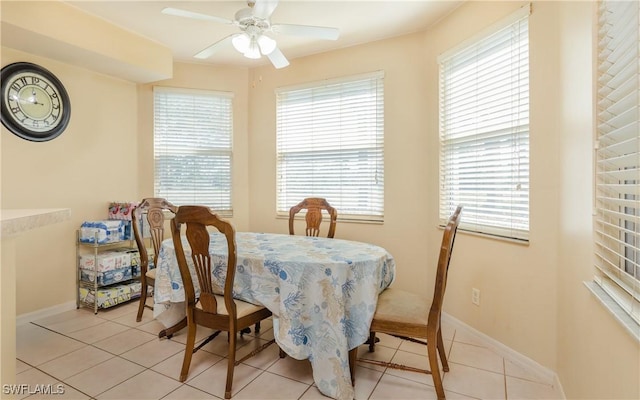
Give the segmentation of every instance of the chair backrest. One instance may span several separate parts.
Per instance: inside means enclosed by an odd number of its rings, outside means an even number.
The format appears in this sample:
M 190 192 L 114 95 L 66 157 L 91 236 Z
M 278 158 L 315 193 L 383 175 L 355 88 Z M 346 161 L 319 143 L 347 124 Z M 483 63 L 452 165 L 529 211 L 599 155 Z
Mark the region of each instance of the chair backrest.
M 182 241 L 182 227 L 186 226 L 185 235 L 191 250 L 191 257 L 199 284 L 200 292 L 199 300 L 204 311 L 211 314 L 217 314 L 217 301 L 214 294 L 220 294 L 216 289 L 212 280 L 212 272 L 219 276 L 224 277 L 224 286 L 223 291 L 225 304 L 230 318 L 235 319 L 237 315 L 233 295 L 233 289 L 236 261 L 236 252 L 235 229 L 231 223 L 221 218 L 207 207 L 203 206 L 180 206 L 171 223 L 172 236 L 179 268 L 185 291 L 185 299 L 188 307 L 194 307 L 197 301 L 191 272 L 187 263 Z M 210 234 L 207 227 L 214 227 L 225 236 L 228 249 L 226 265 L 218 264 L 212 266 L 212 259 L 209 251 L 210 239 Z
M 146 216 L 146 221 L 149 226 L 151 238 L 151 242 L 154 252 L 154 265 L 157 265 L 157 258 L 164 235 L 165 216 L 163 212 L 168 211 L 175 214 L 178 208 L 163 198 L 145 198 L 137 205 L 132 214 L 132 228 L 136 243 L 140 254 L 142 276 L 146 273 L 148 267 L 149 259 L 147 248 L 144 241 L 143 230 L 139 223 L 140 218 Z
M 334 238 L 337 218 L 337 211 L 323 198 L 305 198 L 302 202 L 292 207 L 289 212 L 289 234 L 294 236 L 294 220 L 295 214 L 304 209 L 306 209 L 306 214 L 305 218 L 306 222 L 306 236 L 319 236 L 320 230 L 320 225 L 322 221 L 322 210 L 326 210 L 330 218 L 330 223 L 327 238 Z
M 433 300 L 430 310 L 428 324 L 439 323 L 446 287 L 449 265 L 453 249 L 455 238 L 460 220 L 461 216 L 462 206 L 458 206 L 454 212 L 450 217 L 444 231 L 439 255 Z

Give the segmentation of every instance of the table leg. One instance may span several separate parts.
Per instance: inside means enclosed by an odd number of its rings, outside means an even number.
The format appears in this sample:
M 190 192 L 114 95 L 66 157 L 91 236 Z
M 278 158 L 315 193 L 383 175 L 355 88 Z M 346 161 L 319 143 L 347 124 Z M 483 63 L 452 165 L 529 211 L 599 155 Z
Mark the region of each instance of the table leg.
M 352 385 L 355 385 L 355 372 L 357 359 L 357 355 L 358 347 L 355 347 L 349 351 L 349 365 Z

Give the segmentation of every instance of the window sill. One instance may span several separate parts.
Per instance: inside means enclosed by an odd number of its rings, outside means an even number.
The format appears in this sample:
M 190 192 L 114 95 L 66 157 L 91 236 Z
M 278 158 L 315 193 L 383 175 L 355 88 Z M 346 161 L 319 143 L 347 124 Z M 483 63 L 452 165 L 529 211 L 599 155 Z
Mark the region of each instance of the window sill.
M 584 284 L 591 292 L 604 306 L 625 329 L 636 341 L 640 342 L 640 325 L 627 314 L 599 285 L 592 281 L 585 281 Z
M 337 223 L 355 223 L 366 224 L 383 225 L 385 220 L 360 219 L 356 218 L 342 217 L 344 218 L 338 217 Z M 283 219 L 288 220 L 289 216 L 284 214 L 280 215 L 281 214 L 276 214 L 276 219 Z M 297 221 L 299 220 L 303 221 L 306 219 L 301 215 L 297 215 L 293 218 Z M 327 221 L 329 219 L 323 216 L 323 221 Z
M 459 227 L 457 232 L 460 234 L 464 234 L 472 236 L 480 237 L 486 239 L 501 241 L 523 246 L 529 246 L 529 240 L 511 238 L 503 236 L 488 234 L 490 233 L 485 233 L 468 230 L 461 227 Z M 444 230 L 445 226 L 441 225 L 437 225 L 439 229 Z

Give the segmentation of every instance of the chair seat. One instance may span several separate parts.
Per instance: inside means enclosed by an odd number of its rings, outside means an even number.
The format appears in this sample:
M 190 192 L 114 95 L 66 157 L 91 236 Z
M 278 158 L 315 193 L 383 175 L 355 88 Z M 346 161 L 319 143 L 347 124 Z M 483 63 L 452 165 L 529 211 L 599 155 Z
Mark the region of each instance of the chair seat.
M 148 270 L 146 274 L 145 274 L 147 278 L 155 280 L 156 273 L 156 269 L 155 268 L 153 269 Z
M 251 314 L 258 311 L 265 309 L 265 307 L 256 305 L 243 301 L 234 299 L 234 303 L 236 304 L 237 317 L 240 318 Z M 224 297 L 219 295 L 215 295 L 216 300 L 217 304 L 217 313 L 221 315 L 228 315 L 228 313 L 224 301 Z M 196 308 L 203 310 L 200 302 L 196 303 Z
M 397 324 L 409 327 L 413 337 L 426 337 L 426 328 L 429 316 L 429 299 L 413 293 L 398 289 L 389 288 L 378 295 L 378 303 L 373 320 L 374 326 L 370 329 L 373 331 L 384 332 L 384 328 L 376 325 L 383 322 L 385 326 L 394 327 L 397 333 Z M 421 334 L 423 330 L 425 334 Z

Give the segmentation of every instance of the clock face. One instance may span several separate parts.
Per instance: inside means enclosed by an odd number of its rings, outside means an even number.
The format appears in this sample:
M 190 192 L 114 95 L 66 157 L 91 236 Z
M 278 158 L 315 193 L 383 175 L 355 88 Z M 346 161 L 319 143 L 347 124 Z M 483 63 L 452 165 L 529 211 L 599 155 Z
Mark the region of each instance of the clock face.
M 15 63 L 7 66 L 2 69 L 1 107 L 2 123 L 15 134 L 25 139 L 33 141 L 43 141 L 50 140 L 61 134 L 68 124 L 70 116 L 70 103 L 65 89 L 60 81 L 52 74 L 43 68 L 31 63 Z

